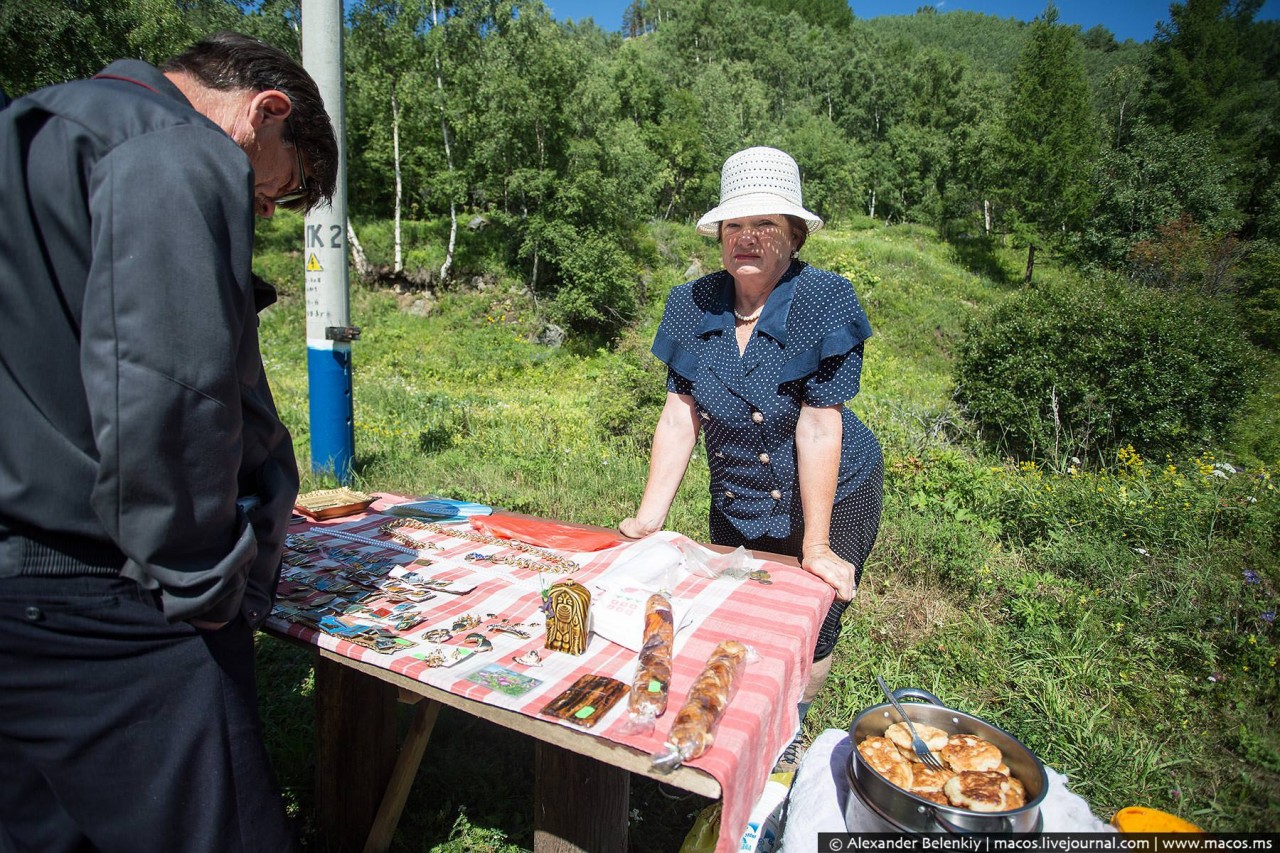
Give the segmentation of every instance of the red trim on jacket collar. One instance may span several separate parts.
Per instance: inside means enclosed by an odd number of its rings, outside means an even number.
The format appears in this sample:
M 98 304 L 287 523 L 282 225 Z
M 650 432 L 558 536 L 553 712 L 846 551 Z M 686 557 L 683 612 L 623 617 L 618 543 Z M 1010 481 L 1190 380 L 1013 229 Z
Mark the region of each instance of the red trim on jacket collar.
M 134 84 L 149 90 L 157 94 L 162 94 L 151 85 L 135 79 L 113 74 L 99 73 L 91 79 L 107 79 L 118 80 Z

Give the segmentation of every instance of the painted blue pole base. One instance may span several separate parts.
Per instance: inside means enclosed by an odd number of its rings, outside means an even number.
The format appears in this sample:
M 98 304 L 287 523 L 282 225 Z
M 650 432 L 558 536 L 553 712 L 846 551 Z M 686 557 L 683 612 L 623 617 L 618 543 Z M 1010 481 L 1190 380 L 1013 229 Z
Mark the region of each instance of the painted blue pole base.
M 351 355 L 350 346 L 345 344 L 333 344 L 325 348 L 308 347 L 308 364 L 312 470 L 316 473 L 332 473 L 342 485 L 348 485 L 351 481 L 354 445 Z

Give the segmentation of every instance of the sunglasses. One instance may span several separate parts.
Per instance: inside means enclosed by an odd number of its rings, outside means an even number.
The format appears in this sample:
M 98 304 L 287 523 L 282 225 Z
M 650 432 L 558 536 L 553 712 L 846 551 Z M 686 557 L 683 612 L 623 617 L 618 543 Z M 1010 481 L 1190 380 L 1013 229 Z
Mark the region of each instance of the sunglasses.
M 291 144 L 294 149 L 298 174 L 300 183 L 296 189 L 284 193 L 271 199 L 276 206 L 295 208 L 300 202 L 304 202 L 311 196 L 304 169 L 298 138 L 293 126 L 291 116 L 285 116 L 291 140 Z

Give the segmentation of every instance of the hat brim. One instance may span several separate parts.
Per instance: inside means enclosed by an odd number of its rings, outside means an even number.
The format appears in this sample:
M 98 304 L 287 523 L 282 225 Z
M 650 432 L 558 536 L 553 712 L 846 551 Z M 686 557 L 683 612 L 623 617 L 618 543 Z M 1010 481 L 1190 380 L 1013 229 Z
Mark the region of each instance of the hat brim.
M 717 236 L 719 223 L 726 220 L 758 215 L 792 215 L 804 220 L 808 228 L 808 232 L 812 233 L 822 228 L 824 224 L 822 218 L 802 207 L 772 193 L 749 193 L 725 201 L 702 216 L 695 227 L 698 233 L 712 237 Z

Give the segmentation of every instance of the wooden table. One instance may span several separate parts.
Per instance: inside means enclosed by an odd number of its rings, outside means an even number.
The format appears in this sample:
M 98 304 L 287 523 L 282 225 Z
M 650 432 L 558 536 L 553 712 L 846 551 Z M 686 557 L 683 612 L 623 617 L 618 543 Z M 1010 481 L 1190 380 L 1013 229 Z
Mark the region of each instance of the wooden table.
M 627 849 L 630 773 L 638 773 L 713 800 L 723 795 L 720 781 L 703 769 L 684 765 L 666 776 L 652 772 L 649 752 L 584 731 L 470 698 L 344 654 L 299 637 L 271 622 L 263 630 L 272 635 L 316 652 L 317 824 L 328 840 L 342 850 L 384 851 L 388 848 L 442 704 L 535 738 L 535 851 L 623 851 Z M 403 743 L 399 743 L 396 708 L 399 701 L 417 706 Z M 778 555 L 756 555 L 794 567 L 796 560 Z

